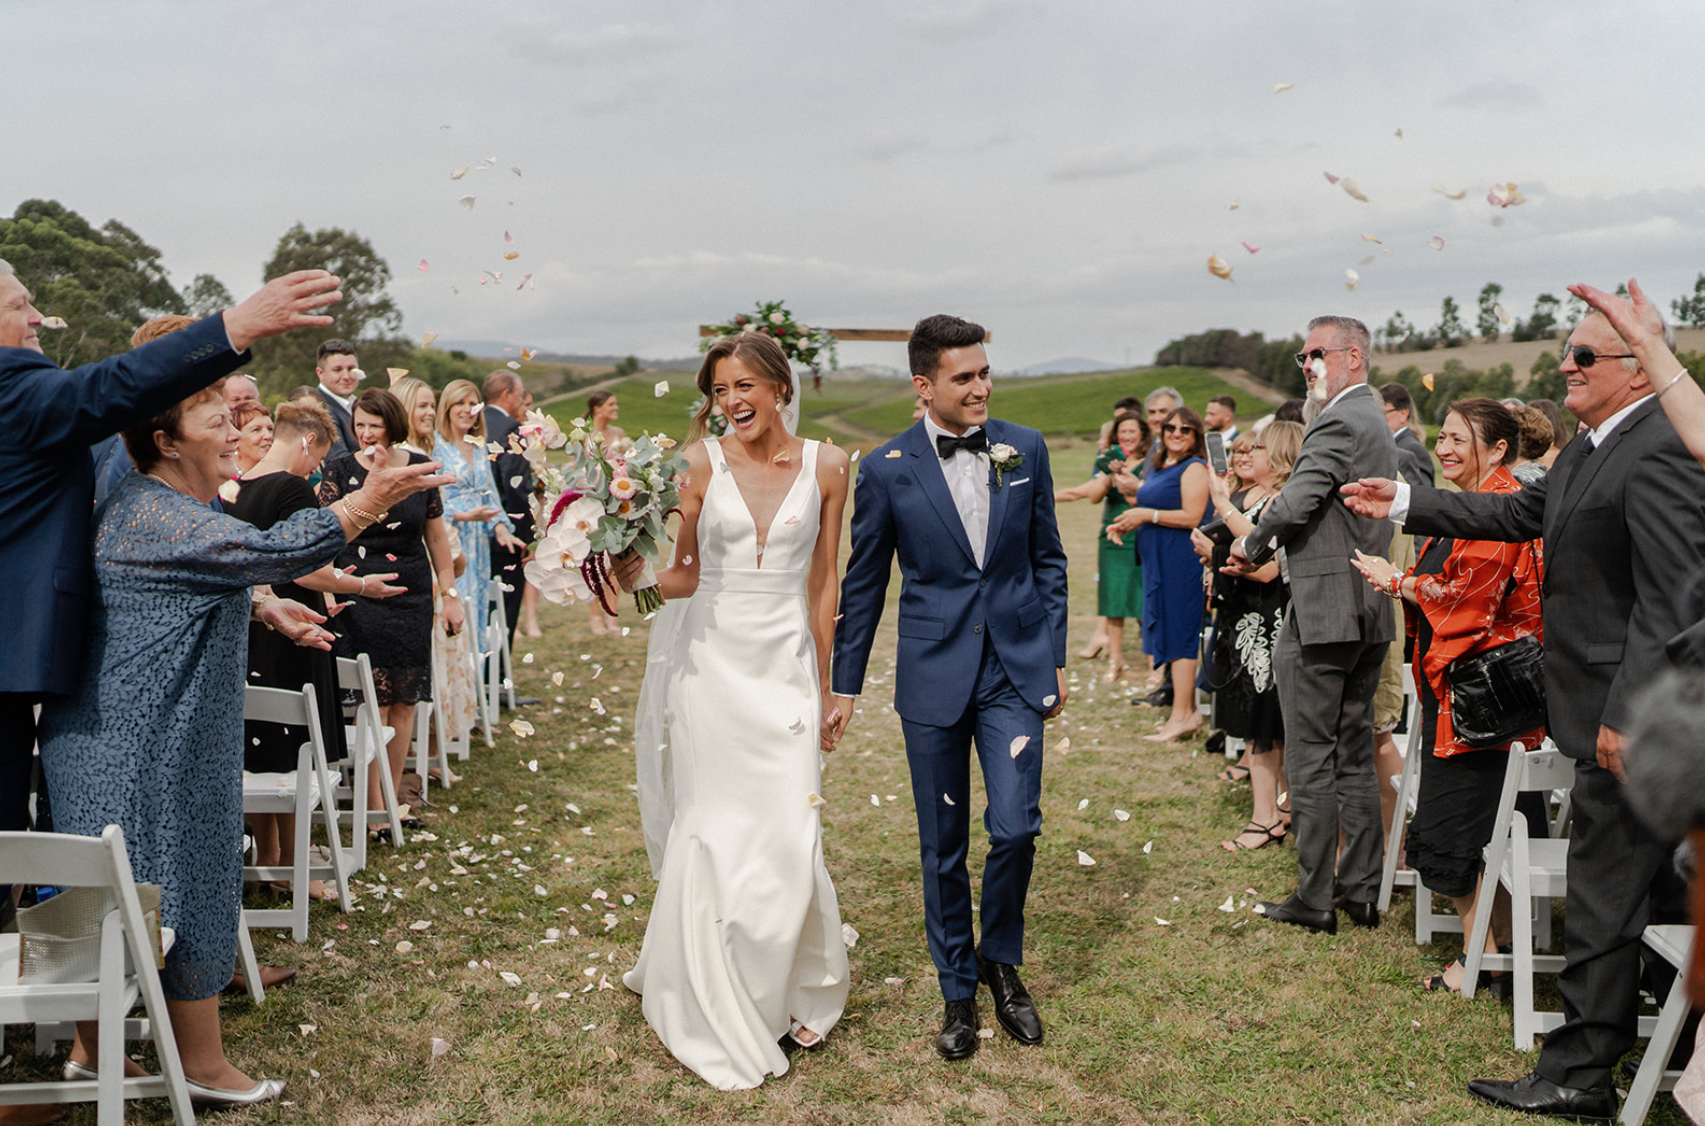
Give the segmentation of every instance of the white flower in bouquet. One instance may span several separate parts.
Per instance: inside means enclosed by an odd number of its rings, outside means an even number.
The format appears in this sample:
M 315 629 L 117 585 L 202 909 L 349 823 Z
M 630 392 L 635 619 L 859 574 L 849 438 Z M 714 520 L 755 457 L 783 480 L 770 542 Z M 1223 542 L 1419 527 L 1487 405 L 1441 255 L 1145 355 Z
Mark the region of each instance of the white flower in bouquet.
M 524 444 L 538 443 L 549 449 L 559 449 L 566 445 L 568 438 L 564 433 L 556 419 L 538 410 L 529 410 L 525 421 L 519 428 Z

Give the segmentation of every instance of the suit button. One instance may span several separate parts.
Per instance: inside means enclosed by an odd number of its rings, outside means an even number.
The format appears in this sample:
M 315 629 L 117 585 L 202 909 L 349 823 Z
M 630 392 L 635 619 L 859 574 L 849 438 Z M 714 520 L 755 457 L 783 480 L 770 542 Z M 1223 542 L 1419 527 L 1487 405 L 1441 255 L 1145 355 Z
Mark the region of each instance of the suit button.
M 984 588 L 988 585 L 988 581 L 985 579 L 981 579 L 979 583 L 979 588 Z
M 983 626 L 979 624 L 974 627 L 973 633 L 980 634 L 983 630 Z

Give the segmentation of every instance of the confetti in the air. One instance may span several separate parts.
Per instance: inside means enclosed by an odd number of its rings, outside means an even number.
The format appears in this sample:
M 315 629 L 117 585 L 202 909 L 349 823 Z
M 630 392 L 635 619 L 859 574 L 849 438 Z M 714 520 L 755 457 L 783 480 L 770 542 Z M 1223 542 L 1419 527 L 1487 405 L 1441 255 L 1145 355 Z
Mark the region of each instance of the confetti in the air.
M 531 362 L 537 354 L 536 350 L 531 350 L 523 346 L 520 350 L 520 358 L 522 362 Z
M 1323 175 L 1329 184 L 1338 184 L 1341 178 L 1329 172 L 1323 172 Z
M 1290 90 L 1294 88 L 1294 84 L 1287 82 L 1282 82 L 1274 84 L 1273 93 L 1276 94 Z
M 1231 265 L 1214 253 L 1208 258 L 1207 265 L 1210 273 L 1219 278 L 1231 281 L 1232 270 Z
M 1253 255 L 1259 252 L 1260 248 L 1258 245 L 1245 241 L 1241 243 L 1248 253 Z
M 1526 202 L 1526 198 L 1517 188 L 1514 182 L 1492 185 L 1487 196 L 1488 203 L 1496 207 L 1505 208 L 1522 204 Z
M 1466 194 L 1466 189 L 1461 189 L 1453 191 L 1447 188 L 1440 183 L 1434 182 L 1430 186 L 1433 191 L 1451 200 L 1461 200 L 1465 198 Z
M 1494 304 L 1493 311 L 1500 325 L 1506 328 L 1512 327 L 1514 323 L 1514 317 L 1500 304 Z
M 1370 233 L 1363 233 L 1361 236 L 1362 240 L 1373 243 L 1383 245 L 1382 240 L 1376 236 Z
M 424 258 L 419 261 L 416 268 L 424 273 L 430 270 L 430 263 Z
M 1438 251 L 1443 249 L 1446 240 L 1440 236 L 1434 236 L 1428 239 L 1428 244 L 1431 249 Z
M 1239 209 L 1240 205 L 1239 201 L 1234 200 L 1224 207 L 1228 211 L 1234 211 Z
M 505 260 L 514 260 L 520 258 L 520 252 L 512 250 L 507 252 L 503 256 Z
M 1345 271 L 1346 279 L 1345 285 L 1347 290 L 1353 291 L 1359 285 L 1360 279 L 1360 274 L 1355 270 L 1348 267 Z
M 1081 866 L 1088 867 L 1096 865 L 1096 861 L 1086 852 L 1082 850 L 1077 850 L 1077 863 Z
M 1394 135 L 1396 139 L 1403 140 L 1403 131 L 1400 127 L 1395 130 Z
M 807 795 L 807 803 L 810 808 L 819 808 L 827 804 L 826 800 L 818 794 L 814 792 Z
M 57 316 L 49 316 L 43 318 L 40 323 L 40 327 L 52 330 L 63 330 L 69 327 L 66 320 Z
M 1068 753 L 1071 748 L 1071 742 L 1069 737 L 1062 736 L 1054 748 L 1056 752 L 1061 754 Z
M 518 737 L 528 737 L 535 734 L 534 726 L 528 721 L 518 719 L 512 721 L 509 726 L 513 733 Z
M 1010 754 L 1012 758 L 1017 758 L 1030 741 L 1030 736 L 1022 735 L 1014 738 L 1011 742 L 1009 748 Z
M 454 181 L 458 181 L 462 179 L 470 169 L 466 166 L 454 171 L 450 174 L 450 178 Z
M 459 198 L 457 202 L 461 204 L 466 209 L 470 211 L 474 208 L 476 197 L 473 195 L 466 195 Z
M 670 391 L 670 383 L 666 380 L 660 380 L 653 387 L 654 397 L 660 398 L 666 396 Z
M 1368 202 L 1368 198 L 1353 179 L 1346 178 L 1341 181 L 1339 186 L 1349 195 L 1354 199 L 1363 202 Z
M 513 166 L 509 169 L 516 177 L 522 177 L 522 171 L 518 166 Z
M 512 247 L 516 245 L 516 243 L 510 231 L 504 230 L 503 237 L 506 244 Z
M 1431 372 L 1423 373 L 1421 381 L 1424 388 L 1431 393 L 1435 388 L 1435 374 Z

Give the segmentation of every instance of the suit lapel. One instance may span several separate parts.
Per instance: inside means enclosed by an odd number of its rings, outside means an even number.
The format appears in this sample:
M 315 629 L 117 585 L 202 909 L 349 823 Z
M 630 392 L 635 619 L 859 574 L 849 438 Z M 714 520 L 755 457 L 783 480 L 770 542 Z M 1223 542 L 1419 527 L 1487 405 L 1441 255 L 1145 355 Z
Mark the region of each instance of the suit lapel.
M 992 464 L 993 456 L 991 451 L 991 465 L 988 481 L 990 489 L 990 505 L 984 555 L 985 565 L 991 554 L 991 546 L 997 542 L 1006 513 L 1012 473 L 1005 474 L 999 487 L 995 487 L 995 474 Z M 991 419 L 984 429 L 988 436 L 991 447 L 1004 439 L 1004 432 L 997 421 Z
M 937 456 L 921 420 L 904 435 L 910 467 L 916 480 L 931 503 L 949 535 L 974 565 L 975 556 L 964 528 L 963 520 L 949 491 Z
M 1561 493 L 1549 531 L 1562 528 L 1594 479 L 1621 442 L 1630 435 L 1657 406 L 1654 398 L 1621 422 L 1605 440 L 1603 444 L 1588 454 L 1588 441 L 1585 435 L 1579 435 L 1571 443 L 1571 448 L 1578 445 L 1579 449 L 1571 460 L 1567 477 L 1560 482 Z

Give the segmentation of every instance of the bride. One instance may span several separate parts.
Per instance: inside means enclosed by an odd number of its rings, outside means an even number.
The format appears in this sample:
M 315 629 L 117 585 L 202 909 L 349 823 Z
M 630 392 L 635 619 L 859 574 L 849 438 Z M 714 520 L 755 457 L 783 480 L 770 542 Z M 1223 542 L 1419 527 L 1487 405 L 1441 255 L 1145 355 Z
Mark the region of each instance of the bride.
M 711 347 L 696 378 L 705 400 L 689 435 L 690 483 L 682 491 L 674 562 L 656 576 L 665 599 L 690 600 L 665 607 L 653 624 L 652 652 L 635 727 L 646 836 L 658 885 L 639 960 L 623 981 L 643 998 L 643 1014 L 673 1056 L 720 1089 L 752 1088 L 789 1069 L 784 1047 L 818 1045 L 840 1018 L 849 990 L 849 973 L 836 895 L 824 863 L 819 808 L 821 719 L 830 697 L 827 675 L 837 601 L 836 570 L 850 459 L 839 449 L 795 437 L 787 423 L 794 387 L 785 353 L 769 336 L 746 332 Z M 716 405 L 730 422 L 724 438 L 704 436 L 705 419 Z M 622 560 L 617 575 L 630 587 L 643 567 L 632 557 Z

